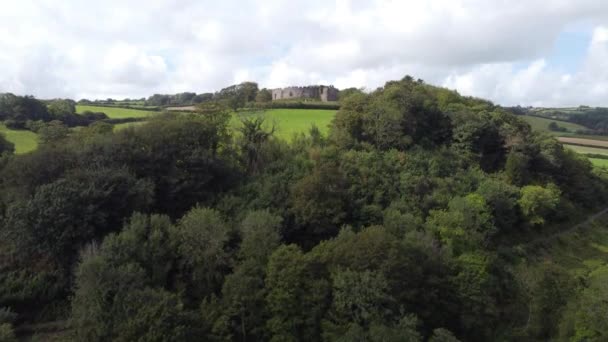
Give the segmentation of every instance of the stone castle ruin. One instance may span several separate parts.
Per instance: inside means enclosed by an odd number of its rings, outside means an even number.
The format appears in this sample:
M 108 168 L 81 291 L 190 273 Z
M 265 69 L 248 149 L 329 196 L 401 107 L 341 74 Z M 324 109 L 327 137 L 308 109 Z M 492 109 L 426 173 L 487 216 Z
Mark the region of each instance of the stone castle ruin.
M 339 91 L 335 87 L 319 85 L 320 86 L 292 87 L 272 89 L 272 100 L 298 99 L 304 99 L 319 100 L 323 102 L 333 101 L 337 101 Z

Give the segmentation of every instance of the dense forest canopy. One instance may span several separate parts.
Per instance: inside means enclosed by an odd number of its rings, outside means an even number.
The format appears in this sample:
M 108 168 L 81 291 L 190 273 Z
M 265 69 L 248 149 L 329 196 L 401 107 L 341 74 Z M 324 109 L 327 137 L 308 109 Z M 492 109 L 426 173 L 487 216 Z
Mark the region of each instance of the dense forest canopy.
M 606 323 L 600 319 L 583 319 L 586 306 L 605 313 L 606 286 L 579 287 L 556 265 L 546 264 L 535 281 L 522 281 L 521 267 L 527 267 L 527 255 L 515 246 L 529 238 L 541 236 L 578 213 L 595 211 L 608 197 L 607 179 L 585 159 L 565 149 L 552 137 L 531 131 L 530 126 L 506 110 L 487 101 L 471 98 L 406 77 L 366 94 L 353 88 L 342 96 L 342 106 L 325 137 L 315 126 L 289 143 L 274 137 L 259 118 L 246 119 L 238 133 L 230 130 L 230 107 L 210 106 L 198 114 L 163 114 L 140 126 L 116 132 L 93 124 L 69 136 L 50 140 L 32 153 L 14 156 L 10 145 L 0 138 L 0 314 L 0 338 L 13 336 L 12 326 L 35 322 L 68 321 L 65 338 L 80 341 L 182 341 L 186 340 L 287 341 L 477 341 L 571 339 L 585 341 L 606 340 Z M 58 105 L 38 108 L 29 120 L 53 120 L 66 111 Z M 0 116 L 22 121 L 17 108 L 31 104 L 10 105 L 10 95 L 1 101 Z M 239 92 L 247 102 L 260 97 L 256 85 L 223 89 L 224 94 Z M 570 296 L 585 305 L 568 305 L 569 295 L 577 291 L 581 296 Z

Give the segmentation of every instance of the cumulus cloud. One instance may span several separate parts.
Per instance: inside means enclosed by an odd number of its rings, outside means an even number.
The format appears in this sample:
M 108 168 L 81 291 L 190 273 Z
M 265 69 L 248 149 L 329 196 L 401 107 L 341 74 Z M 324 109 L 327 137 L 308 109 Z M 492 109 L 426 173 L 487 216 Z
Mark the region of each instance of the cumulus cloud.
M 342 88 L 351 86 L 373 88 L 381 85 L 387 80 L 400 78 L 407 74 L 456 89 L 465 94 L 489 98 L 501 104 L 544 105 L 608 104 L 608 2 L 594 0 L 516 1 L 490 0 L 402 0 L 337 0 L 333 1 L 253 0 L 200 1 L 188 0 L 125 1 L 111 0 L 98 3 L 77 1 L 23 0 L 3 3 L 0 13 L 0 90 L 46 97 L 102 98 L 109 97 L 141 97 L 160 92 L 212 91 L 235 82 L 254 80 L 267 87 L 318 83 L 333 84 Z M 551 56 L 557 37 L 572 26 L 591 32 L 584 58 L 575 70 L 561 70 L 551 63 Z

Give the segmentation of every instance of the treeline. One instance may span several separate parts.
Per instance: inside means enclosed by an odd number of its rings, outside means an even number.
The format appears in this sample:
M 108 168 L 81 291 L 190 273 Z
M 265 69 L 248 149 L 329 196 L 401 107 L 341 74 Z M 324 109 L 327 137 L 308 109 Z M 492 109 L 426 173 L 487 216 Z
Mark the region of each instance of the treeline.
M 2 327 L 9 337 L 12 325 L 66 319 L 69 328 L 62 338 L 80 341 L 134 340 L 157 341 L 209 340 L 292 341 L 444 341 L 547 340 L 558 337 L 560 296 L 555 297 L 551 264 L 540 271 L 548 276 L 529 282 L 520 281 L 526 255 L 516 245 L 525 236 L 542 236 L 553 224 L 566 222 L 571 215 L 594 208 L 607 199 L 607 180 L 594 173 L 589 161 L 563 148 L 554 138 L 533 132 L 525 122 L 487 101 L 467 97 L 405 77 L 368 94 L 357 91 L 344 100 L 326 138 L 315 126 L 289 144 L 275 137 L 260 118 L 245 119 L 238 135 L 229 130 L 230 108 L 213 104 L 202 114 L 160 115 L 143 126 L 115 132 L 93 124 L 72 135 L 45 142 L 36 152 L 13 157 L 7 149 L 0 172 L 0 306 L 13 318 Z M 599 341 L 606 337 L 595 319 L 564 333 L 566 339 L 585 333 Z
M 68 127 L 83 126 L 87 126 L 95 122 L 108 119 L 105 113 L 88 111 L 81 114 L 76 114 L 76 103 L 72 100 L 65 100 L 61 99 L 44 102 L 36 99 L 32 96 L 18 96 L 8 93 L 0 94 L 0 120 L 8 127 L 14 129 L 28 129 L 36 132 L 50 122 L 54 121 L 62 124 Z
M 577 115 L 573 115 L 570 119 L 571 122 L 579 124 L 589 128 L 592 133 L 603 135 L 608 135 L 608 108 L 593 108 L 588 110 L 583 114 Z
M 259 91 L 258 84 L 254 82 L 242 82 L 244 83 L 234 85 L 224 88 L 217 92 L 213 93 L 208 93 L 198 94 L 191 92 L 186 92 L 173 95 L 159 94 L 155 94 L 149 97 L 145 102 L 146 105 L 163 107 L 174 106 L 189 106 L 214 101 L 222 101 L 232 108 L 239 108 L 244 107 L 246 103 L 255 102 Z M 265 88 L 263 91 L 266 92 Z
M 133 100 L 129 99 L 119 100 L 112 99 L 98 100 L 93 101 L 85 99 L 78 101 L 78 104 L 147 110 L 159 111 L 167 107 L 189 107 L 211 102 L 220 102 L 231 109 L 236 110 L 243 108 L 263 109 L 274 108 L 303 109 L 326 109 L 339 110 L 339 103 L 326 103 L 302 100 L 290 101 L 272 101 L 272 94 L 270 90 L 265 88 L 260 89 L 257 83 L 253 82 L 244 82 L 239 84 L 229 86 L 213 93 L 203 93 L 199 94 L 192 92 L 186 92 L 175 94 L 155 94 L 145 99 L 137 99 Z M 354 93 L 362 93 L 362 90 L 354 88 L 344 89 L 344 95 L 340 98 L 345 98 Z

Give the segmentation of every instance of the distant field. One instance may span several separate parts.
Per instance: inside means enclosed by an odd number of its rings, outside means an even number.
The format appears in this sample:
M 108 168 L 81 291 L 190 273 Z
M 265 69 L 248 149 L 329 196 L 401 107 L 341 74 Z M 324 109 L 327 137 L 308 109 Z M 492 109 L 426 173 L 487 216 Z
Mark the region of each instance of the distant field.
M 608 168 L 608 159 L 602 159 L 590 158 L 589 160 L 591 161 L 593 165 L 597 167 Z
M 548 114 L 555 113 L 563 113 L 574 114 L 583 113 L 587 110 L 576 107 L 571 107 L 569 108 L 537 108 L 533 110 L 533 112 L 540 113 Z
M 0 124 L 0 133 L 3 133 L 6 138 L 15 145 L 15 154 L 21 154 L 26 153 L 32 151 L 36 149 L 38 145 L 38 138 L 37 134 L 27 130 L 12 130 L 8 128 L 2 124 Z
M 585 130 L 585 127 L 577 124 L 549 119 L 526 115 L 526 116 L 521 117 L 532 126 L 532 129 L 539 131 L 548 132 L 555 135 L 573 135 L 578 130 Z M 554 121 L 560 127 L 566 128 L 569 132 L 554 132 L 549 130 L 549 124 Z
M 113 130 L 116 131 L 124 129 L 131 127 L 135 127 L 140 126 L 146 123 L 146 121 L 138 121 L 136 122 L 130 122 L 126 123 L 116 124 L 113 126 Z
M 171 111 L 194 111 L 196 110 L 196 106 L 175 106 L 173 107 L 167 107 L 166 110 Z
M 329 125 L 336 114 L 336 110 L 318 110 L 296 109 L 274 109 L 263 112 L 246 113 L 240 112 L 234 115 L 233 123 L 234 127 L 238 127 L 240 118 L 250 117 L 254 115 L 259 115 L 265 117 L 267 127 L 274 125 L 276 130 L 275 135 L 280 138 L 290 141 L 294 134 L 299 133 L 306 133 L 314 123 L 324 135 L 327 135 Z
M 576 138 L 593 140 L 600 141 L 608 141 L 608 136 L 600 135 L 582 135 L 576 134 L 574 135 L 567 135 L 567 137 L 572 138 Z
M 144 118 L 159 114 L 157 113 L 159 112 L 130 109 L 120 108 L 107 107 L 99 106 L 90 106 L 78 105 L 76 109 L 78 113 L 83 113 L 84 111 L 101 112 L 105 113 L 110 118 L 114 119 L 137 118 Z
M 592 147 L 604 148 L 608 148 L 608 141 L 591 139 L 574 138 L 570 137 L 559 137 L 558 140 L 563 143 L 567 144 L 580 145 Z
M 583 146 L 564 144 L 565 147 L 574 151 L 578 153 L 585 154 L 599 154 L 608 155 L 608 149 L 604 148 L 599 148 Z

